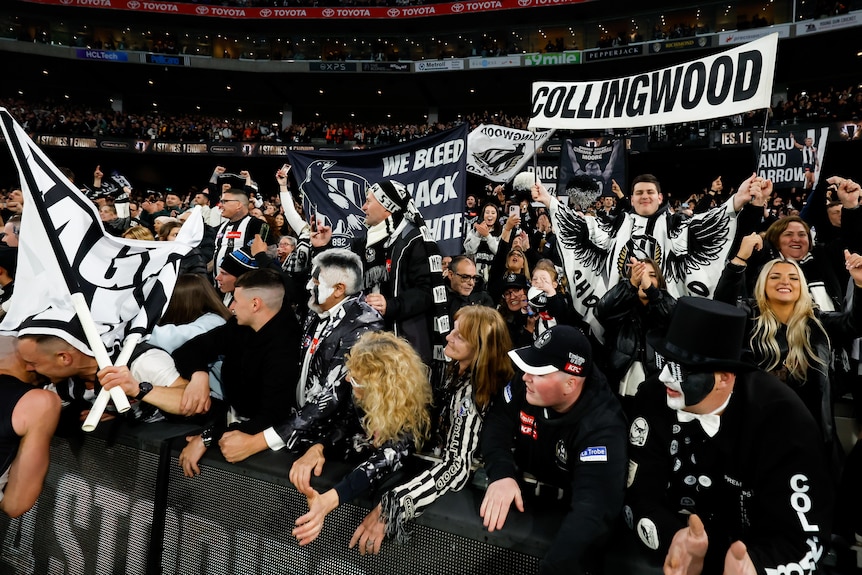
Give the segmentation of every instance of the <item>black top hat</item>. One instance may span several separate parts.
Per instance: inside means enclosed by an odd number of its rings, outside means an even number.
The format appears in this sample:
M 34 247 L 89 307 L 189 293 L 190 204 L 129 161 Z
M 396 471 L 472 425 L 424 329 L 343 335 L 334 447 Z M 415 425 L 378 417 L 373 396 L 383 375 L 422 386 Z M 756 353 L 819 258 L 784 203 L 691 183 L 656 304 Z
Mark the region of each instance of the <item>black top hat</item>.
M 682 297 L 677 302 L 666 334 L 654 333 L 647 334 L 647 339 L 651 346 L 668 360 L 678 363 L 694 372 L 712 372 L 716 371 L 745 372 L 757 369 L 755 365 L 742 360 L 743 349 L 746 333 L 746 315 L 744 311 L 731 305 L 700 297 Z

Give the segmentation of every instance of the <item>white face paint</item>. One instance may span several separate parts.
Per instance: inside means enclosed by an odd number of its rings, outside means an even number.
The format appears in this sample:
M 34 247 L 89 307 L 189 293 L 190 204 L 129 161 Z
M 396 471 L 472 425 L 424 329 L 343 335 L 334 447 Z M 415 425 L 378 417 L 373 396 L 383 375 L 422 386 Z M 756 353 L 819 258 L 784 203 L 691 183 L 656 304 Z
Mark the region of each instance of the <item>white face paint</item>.
M 667 389 L 667 406 L 676 411 L 682 410 L 686 407 L 685 396 L 681 386 L 681 382 L 676 381 L 672 375 L 669 367 L 665 365 L 660 373 L 659 380 L 664 384 Z
M 319 266 L 313 270 L 311 277 L 306 285 L 306 289 L 310 292 L 311 296 L 309 301 L 309 305 L 314 311 L 319 312 L 324 311 L 322 306 L 324 306 L 329 298 L 334 292 L 334 286 L 330 286 L 321 276 Z

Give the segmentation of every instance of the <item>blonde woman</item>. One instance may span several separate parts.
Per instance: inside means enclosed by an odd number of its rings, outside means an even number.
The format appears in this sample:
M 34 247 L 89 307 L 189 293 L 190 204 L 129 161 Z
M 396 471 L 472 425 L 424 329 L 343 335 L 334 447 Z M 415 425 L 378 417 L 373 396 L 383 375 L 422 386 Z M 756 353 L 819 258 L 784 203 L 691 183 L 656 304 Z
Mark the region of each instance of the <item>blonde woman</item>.
M 401 468 L 406 457 L 421 446 L 430 429 L 430 417 L 427 409 L 433 397 L 425 365 L 407 341 L 389 332 L 369 332 L 360 337 L 346 359 L 347 379 L 351 383 L 357 415 L 352 421 L 342 422 L 342 428 L 331 430 L 293 464 L 289 477 L 294 486 L 308 498 L 309 512 L 297 519 L 293 534 L 302 546 L 314 541 L 321 532 L 325 516 L 339 505 L 375 487 L 391 473 Z M 331 489 L 321 494 L 310 485 L 311 474 L 320 475 L 326 459 L 339 454 L 350 461 L 363 461 Z
M 447 344 L 443 352 L 451 359 L 444 388 L 448 400 L 441 416 L 441 435 L 445 435 L 445 444 L 441 445 L 441 461 L 411 480 L 385 493 L 380 504 L 371 511 L 356 530 L 350 542 L 350 547 L 358 546 L 359 554 L 378 553 L 384 536 L 394 537 L 400 544 L 406 542 L 409 536 L 407 523 L 422 514 L 425 508 L 449 491 L 457 491 L 463 488 L 469 480 L 484 418 L 491 399 L 514 375 L 507 353 L 512 347 L 505 321 L 500 314 L 491 308 L 483 306 L 462 307 L 455 315 L 454 329 L 446 336 Z
M 859 335 L 859 328 L 862 324 L 862 307 L 853 305 L 846 312 L 822 312 L 813 301 L 805 276 L 797 263 L 790 260 L 774 259 L 765 264 L 758 275 L 753 299 L 734 298 L 744 274 L 747 257 L 760 240 L 756 234 L 743 238 L 739 253 L 727 266 L 716 289 L 715 299 L 736 304 L 748 312 L 750 325 L 749 346 L 754 360 L 761 368 L 774 374 L 794 390 L 804 402 L 820 426 L 824 442 L 831 449 L 834 437 L 830 377 L 830 366 L 833 348 L 848 342 Z M 854 282 L 854 302 L 862 297 L 862 256 L 845 251 L 845 265 Z

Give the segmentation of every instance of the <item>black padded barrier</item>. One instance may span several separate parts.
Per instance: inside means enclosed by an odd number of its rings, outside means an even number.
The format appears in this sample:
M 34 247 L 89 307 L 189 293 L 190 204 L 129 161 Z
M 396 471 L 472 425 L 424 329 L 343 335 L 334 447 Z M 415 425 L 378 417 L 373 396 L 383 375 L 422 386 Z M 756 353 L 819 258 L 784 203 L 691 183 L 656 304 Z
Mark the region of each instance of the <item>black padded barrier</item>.
M 0 574 L 97 575 L 109 574 L 244 575 L 487 575 L 537 573 L 539 558 L 544 554 L 563 515 L 559 503 L 540 506 L 528 499 L 526 513 L 512 511 L 502 532 L 487 533 L 477 512 L 485 492 L 471 485 L 436 502 L 414 524 L 410 542 L 402 546 L 387 540 L 379 556 L 363 556 L 347 546 L 352 533 L 371 507 L 370 500 L 341 505 L 327 517 L 321 537 L 302 548 L 291 535 L 295 519 L 307 511 L 307 502 L 286 479 L 293 459 L 288 453 L 265 452 L 237 465 L 225 462 L 217 449 L 211 449 L 201 462 L 202 475 L 186 479 L 176 461 L 186 435 L 198 429 L 189 425 L 162 424 L 102 426 L 91 434 L 53 439 L 51 465 L 41 497 L 34 508 L 19 519 L 0 518 Z M 329 461 L 322 476 L 311 483 L 322 492 L 350 468 Z M 613 564 L 605 573 L 650 573 L 609 552 Z

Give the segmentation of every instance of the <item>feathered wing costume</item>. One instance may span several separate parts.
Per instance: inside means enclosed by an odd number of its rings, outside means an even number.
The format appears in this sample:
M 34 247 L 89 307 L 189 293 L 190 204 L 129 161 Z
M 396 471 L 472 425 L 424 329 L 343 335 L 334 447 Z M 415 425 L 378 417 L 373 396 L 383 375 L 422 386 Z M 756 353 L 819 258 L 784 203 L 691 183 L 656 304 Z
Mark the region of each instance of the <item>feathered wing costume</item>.
M 600 340 L 603 331 L 592 312 L 599 299 L 625 275 L 625 267 L 630 257 L 641 258 L 648 257 L 656 261 L 665 276 L 668 292 L 676 298 L 686 295 L 711 297 L 726 261 L 736 231 L 737 219 L 732 200 L 707 212 L 687 218 L 669 213 L 666 207 L 659 210 L 653 216 L 645 217 L 632 212 L 622 213 L 610 224 L 592 216 L 583 216 L 561 204 L 554 197 L 551 202 L 550 211 L 559 241 L 561 255 L 572 292 L 575 309 L 585 317 Z

